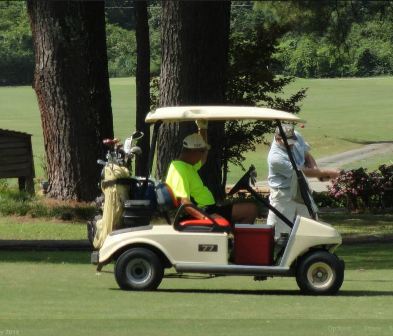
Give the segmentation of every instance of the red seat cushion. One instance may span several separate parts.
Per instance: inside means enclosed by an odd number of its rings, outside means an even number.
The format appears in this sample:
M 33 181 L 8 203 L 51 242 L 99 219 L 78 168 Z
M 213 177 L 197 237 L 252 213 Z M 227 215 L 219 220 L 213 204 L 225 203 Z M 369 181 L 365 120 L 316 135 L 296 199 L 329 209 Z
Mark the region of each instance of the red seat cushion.
M 213 222 L 209 219 L 189 219 L 182 221 L 178 224 L 183 227 L 188 226 L 212 226 Z M 230 227 L 230 222 L 226 219 L 223 217 L 215 215 L 214 219 L 219 226 L 222 227 Z

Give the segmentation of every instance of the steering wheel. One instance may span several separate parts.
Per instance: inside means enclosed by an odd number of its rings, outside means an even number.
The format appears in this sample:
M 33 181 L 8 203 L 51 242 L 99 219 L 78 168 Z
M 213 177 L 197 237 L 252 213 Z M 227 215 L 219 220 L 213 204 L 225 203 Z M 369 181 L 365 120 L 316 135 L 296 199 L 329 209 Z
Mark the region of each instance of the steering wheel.
M 229 197 L 230 196 L 236 193 L 241 190 L 244 190 L 250 187 L 250 185 L 254 186 L 256 182 L 257 173 L 254 165 L 251 165 L 247 172 L 243 175 L 239 181 L 234 185 L 228 193 Z

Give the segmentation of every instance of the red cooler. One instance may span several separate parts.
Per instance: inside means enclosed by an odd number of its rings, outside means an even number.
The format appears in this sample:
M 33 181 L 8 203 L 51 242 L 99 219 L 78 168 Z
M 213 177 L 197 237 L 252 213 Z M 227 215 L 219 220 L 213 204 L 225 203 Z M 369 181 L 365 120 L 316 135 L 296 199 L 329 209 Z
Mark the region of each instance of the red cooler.
M 244 224 L 236 224 L 235 227 L 234 237 L 235 257 L 235 264 L 242 265 L 272 265 L 273 261 L 274 233 L 274 228 L 269 225 L 262 225 L 258 224 L 254 225 Z

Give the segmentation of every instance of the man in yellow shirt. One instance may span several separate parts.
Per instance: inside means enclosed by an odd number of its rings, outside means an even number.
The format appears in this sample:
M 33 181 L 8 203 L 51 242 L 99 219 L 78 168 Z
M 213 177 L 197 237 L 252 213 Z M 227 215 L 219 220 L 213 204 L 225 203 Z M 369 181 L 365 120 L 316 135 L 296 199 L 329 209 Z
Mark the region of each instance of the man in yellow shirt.
M 172 189 L 176 197 L 180 199 L 181 204 L 187 204 L 192 203 L 203 209 L 207 214 L 218 214 L 225 218 L 232 223 L 253 223 L 257 215 L 257 208 L 255 203 L 251 202 L 245 202 L 223 205 L 217 205 L 213 195 L 209 189 L 204 185 L 198 173 L 198 171 L 206 161 L 208 149 L 207 140 L 207 121 L 197 121 L 199 133 L 195 133 L 185 137 L 181 153 L 178 159 L 171 162 L 168 172 L 166 182 Z M 198 219 L 203 219 L 204 215 L 189 206 L 186 210 L 189 215 Z

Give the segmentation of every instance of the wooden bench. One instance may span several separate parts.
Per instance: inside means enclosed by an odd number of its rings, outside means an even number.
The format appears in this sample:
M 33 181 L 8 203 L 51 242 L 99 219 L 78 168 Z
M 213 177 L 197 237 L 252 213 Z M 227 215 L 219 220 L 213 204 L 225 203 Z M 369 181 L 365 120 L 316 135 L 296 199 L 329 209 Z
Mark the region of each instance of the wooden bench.
M 0 129 L 0 178 L 18 178 L 19 186 L 19 190 L 24 190 L 30 193 L 34 193 L 34 183 L 33 179 L 35 175 L 33 158 L 31 140 L 31 134 L 2 129 Z

